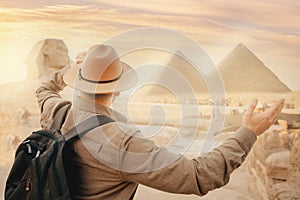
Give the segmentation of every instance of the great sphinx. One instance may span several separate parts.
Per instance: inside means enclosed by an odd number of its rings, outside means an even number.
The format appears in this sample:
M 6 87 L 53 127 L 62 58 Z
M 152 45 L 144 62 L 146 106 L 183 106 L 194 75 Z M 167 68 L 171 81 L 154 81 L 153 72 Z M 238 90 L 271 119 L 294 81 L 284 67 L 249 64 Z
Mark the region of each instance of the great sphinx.
M 27 71 L 27 75 L 26 79 L 35 80 L 43 80 L 54 72 L 64 67 L 69 64 L 71 60 L 68 54 L 69 53 L 68 49 L 66 45 L 62 40 L 56 39 L 46 39 L 38 42 L 34 45 L 27 57 L 26 62 L 25 60 Z
M 0 125 L 0 141 L 5 141 L 9 140 L 11 142 L 4 142 L 7 144 L 0 144 L 2 148 L 8 149 L 12 149 L 15 147 L 6 147 L 15 144 L 16 138 L 22 138 L 33 130 L 39 128 L 39 110 L 35 96 L 35 91 L 39 83 L 43 81 L 53 73 L 53 72 L 61 69 L 67 65 L 72 63 L 68 53 L 69 53 L 68 48 L 62 40 L 56 39 L 45 39 L 40 41 L 39 41 L 33 46 L 28 55 L 25 62 L 26 65 L 27 75 L 23 81 L 2 84 L 0 88 L 1 95 L 0 100 L 0 119 L 2 122 Z

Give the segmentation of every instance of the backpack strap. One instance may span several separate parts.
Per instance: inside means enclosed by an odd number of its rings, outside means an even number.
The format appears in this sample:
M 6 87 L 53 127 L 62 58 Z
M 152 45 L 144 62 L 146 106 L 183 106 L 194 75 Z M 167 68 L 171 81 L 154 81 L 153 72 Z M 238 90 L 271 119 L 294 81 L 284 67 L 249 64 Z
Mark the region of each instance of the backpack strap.
M 82 136 L 86 133 L 95 128 L 103 125 L 109 123 L 114 122 L 114 120 L 107 116 L 103 115 L 95 115 L 85 120 L 74 127 L 64 134 L 65 140 L 67 142 L 75 140 L 77 138 Z
M 69 109 L 71 107 L 71 103 L 69 101 L 68 103 L 60 108 L 59 109 L 55 115 L 51 126 L 50 129 L 51 130 L 60 130 L 64 122 Z

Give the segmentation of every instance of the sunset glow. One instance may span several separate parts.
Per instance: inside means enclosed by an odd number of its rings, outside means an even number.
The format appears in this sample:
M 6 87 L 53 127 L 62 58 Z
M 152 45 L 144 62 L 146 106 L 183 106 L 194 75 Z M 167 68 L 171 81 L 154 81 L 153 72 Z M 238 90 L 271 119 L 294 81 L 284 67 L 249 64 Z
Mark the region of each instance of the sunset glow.
M 37 41 L 47 38 L 56 38 L 64 40 L 69 49 L 72 60 L 76 54 L 94 44 L 99 43 L 115 34 L 132 29 L 150 26 L 161 27 L 179 31 L 197 41 L 207 52 L 216 64 L 223 58 L 239 43 L 244 43 L 253 52 L 285 83 L 293 90 L 300 90 L 300 84 L 299 80 L 300 74 L 300 5 L 297 1 L 269 0 L 263 2 L 257 1 L 250 1 L 194 0 L 187 2 L 183 0 L 162 2 L 157 0 L 143 1 L 134 0 L 128 1 L 115 0 L 111 1 L 91 0 L 77 0 L 73 1 L 65 0 L 28 1 L 24 6 L 21 0 L 0 2 L 0 71 L 0 83 L 11 82 L 24 79 L 26 72 L 24 62 L 31 48 Z

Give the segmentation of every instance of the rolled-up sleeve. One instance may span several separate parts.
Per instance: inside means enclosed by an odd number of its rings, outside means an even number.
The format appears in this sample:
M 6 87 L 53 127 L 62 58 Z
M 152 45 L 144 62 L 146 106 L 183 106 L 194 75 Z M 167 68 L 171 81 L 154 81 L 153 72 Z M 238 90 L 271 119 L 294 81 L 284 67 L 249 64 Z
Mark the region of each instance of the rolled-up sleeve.
M 47 129 L 49 129 L 52 123 L 53 119 L 54 116 L 59 109 L 60 108 L 70 102 L 62 98 L 58 93 L 64 89 L 66 85 L 63 80 L 63 75 L 66 70 L 70 68 L 67 65 L 65 68 L 51 75 L 48 80 L 42 83 L 41 84 L 36 91 L 36 95 L 40 109 L 41 113 L 41 117 L 40 121 L 42 128 Z
M 220 187 L 226 185 L 233 170 L 240 166 L 245 159 L 256 139 L 255 134 L 250 130 L 246 128 L 241 128 L 219 146 L 204 156 L 193 159 L 189 159 L 183 156 L 180 156 L 168 151 L 166 148 L 156 146 L 153 142 L 146 139 L 128 137 L 123 144 L 123 148 L 128 151 L 144 153 L 144 156 L 136 157 L 129 153 L 121 153 L 120 159 L 121 177 L 126 181 L 138 183 L 167 192 L 175 193 L 203 195 L 212 190 Z M 131 165 L 134 170 L 130 170 L 129 165 Z M 160 162 L 161 167 L 158 166 Z

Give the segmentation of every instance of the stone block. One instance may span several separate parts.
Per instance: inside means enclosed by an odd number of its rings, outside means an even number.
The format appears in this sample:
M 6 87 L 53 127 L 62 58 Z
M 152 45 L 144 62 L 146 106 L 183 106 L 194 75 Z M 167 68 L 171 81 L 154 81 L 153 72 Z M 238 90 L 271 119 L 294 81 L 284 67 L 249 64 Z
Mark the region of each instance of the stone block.
M 286 181 L 289 173 L 289 171 L 291 168 L 289 160 L 290 160 L 290 152 L 288 151 L 281 151 L 283 152 L 278 152 L 270 155 L 266 160 L 266 164 L 267 174 L 268 177 L 275 180 Z

